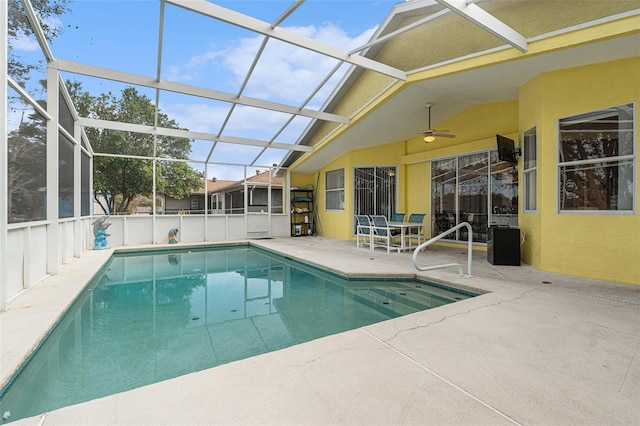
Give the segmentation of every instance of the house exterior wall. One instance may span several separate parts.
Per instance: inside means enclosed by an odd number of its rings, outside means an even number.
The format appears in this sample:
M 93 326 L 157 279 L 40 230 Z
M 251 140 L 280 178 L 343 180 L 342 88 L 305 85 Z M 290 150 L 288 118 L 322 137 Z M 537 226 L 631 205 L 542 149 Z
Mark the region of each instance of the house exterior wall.
M 528 232 L 522 257 L 525 261 L 545 270 L 624 282 L 640 284 L 640 269 L 637 265 L 640 258 L 640 217 L 637 212 L 640 172 L 638 165 L 638 107 L 640 103 L 640 57 L 612 62 L 602 63 L 544 74 L 524 85 L 520 92 L 521 132 L 537 125 L 538 155 L 538 211 L 532 214 L 520 212 L 521 226 Z M 558 212 L 557 133 L 558 119 L 569 116 L 623 104 L 635 102 L 635 214 L 609 214 L 600 211 L 594 214 Z
M 541 135 L 540 123 L 542 115 L 543 82 L 540 77 L 532 80 L 520 88 L 519 98 L 527 100 L 519 105 L 520 115 L 520 122 L 519 126 L 524 132 L 536 126 L 538 148 L 537 163 L 538 168 L 537 187 L 537 212 L 524 212 L 521 204 L 519 208 L 519 224 L 526 233 L 525 240 L 521 247 L 521 257 L 524 262 L 541 267 L 542 263 L 542 256 L 541 249 L 543 236 L 541 231 L 542 221 L 542 215 L 537 213 L 541 211 L 540 198 L 548 189 L 542 186 L 541 177 L 542 169 L 545 165 L 546 158 L 541 158 L 541 145 L 544 141 Z M 519 181 L 522 182 L 522 168 L 519 168 Z M 550 157 L 549 161 L 555 162 L 554 157 Z M 519 188 L 519 196 L 523 197 L 522 192 Z M 551 136 L 555 139 L 553 133 Z
M 165 199 L 165 213 L 174 213 L 180 210 L 190 210 L 191 206 L 190 198 L 188 197 L 181 199 L 176 199 L 167 196 Z
M 518 101 L 512 101 L 495 103 L 478 105 L 434 126 L 439 128 L 455 129 L 456 139 L 437 139 L 432 143 L 425 143 L 420 135 L 407 142 L 407 152 L 412 152 L 401 159 L 402 164 L 406 165 L 408 179 L 406 183 L 407 195 L 407 213 L 426 213 L 427 237 L 431 231 L 429 224 L 432 219 L 431 214 L 431 160 L 445 158 L 475 152 L 492 150 L 496 148 L 496 134 L 500 134 L 518 141 Z M 475 248 L 483 250 L 485 246 L 479 247 Z
M 427 145 L 420 136 L 407 141 L 402 141 L 353 151 L 336 159 L 320 170 L 319 189 L 317 202 L 324 236 L 343 239 L 353 239 L 354 196 L 353 185 L 353 168 L 358 167 L 379 166 L 396 167 L 398 196 L 396 202 L 396 212 L 428 214 L 424 222 L 428 224 L 430 219 L 430 177 L 431 173 L 430 160 L 434 158 L 444 158 L 470 152 L 495 149 L 495 134 L 500 133 L 517 139 L 518 115 L 518 102 L 506 102 L 477 106 L 468 110 L 457 116 L 438 125 L 438 126 L 465 130 L 456 135 L 455 144 L 448 138 L 444 143 L 441 139 Z M 329 211 L 325 209 L 324 193 L 325 189 L 324 180 L 326 172 L 341 168 L 345 170 L 345 209 L 341 211 Z M 293 173 L 292 183 L 301 181 L 303 176 Z M 427 224 L 427 235 L 430 232 Z
M 334 160 L 320 170 L 318 205 L 323 235 L 343 239 L 353 239 L 353 168 L 360 166 L 398 166 L 398 191 L 397 210 L 407 212 L 424 212 L 430 221 L 430 160 L 496 148 L 495 134 L 499 133 L 520 142 L 523 133 L 533 127 L 537 128 L 538 207 L 536 212 L 523 212 L 521 200 L 519 208 L 519 225 L 526 236 L 521 255 L 524 261 L 543 270 L 629 283 L 640 284 L 640 269 L 636 266 L 640 255 L 640 217 L 637 213 L 640 168 L 636 157 L 635 168 L 636 211 L 632 214 L 610 214 L 558 213 L 557 132 L 558 120 L 565 117 L 635 101 L 636 138 L 634 154 L 638 157 L 638 105 L 640 101 L 640 58 L 636 58 L 577 67 L 540 75 L 522 86 L 517 101 L 478 105 L 433 127 L 454 129 L 457 137 L 453 140 L 437 140 L 432 144 L 426 144 L 420 137 L 365 149 L 355 150 Z M 327 211 L 324 207 L 324 178 L 326 171 L 345 168 L 345 209 L 341 211 Z M 292 172 L 292 182 L 304 180 Z M 522 162 L 519 166 L 519 182 L 522 182 Z M 518 199 L 523 200 L 522 187 L 520 183 Z

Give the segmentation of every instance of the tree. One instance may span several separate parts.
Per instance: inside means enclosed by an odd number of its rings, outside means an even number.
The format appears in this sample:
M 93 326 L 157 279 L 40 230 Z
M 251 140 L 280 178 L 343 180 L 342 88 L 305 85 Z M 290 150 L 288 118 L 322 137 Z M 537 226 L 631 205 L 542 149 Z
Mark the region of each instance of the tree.
M 42 173 L 46 168 L 46 149 L 45 118 L 34 112 L 29 114 L 23 109 L 19 126 L 8 133 L 8 168 L 7 172 L 8 194 L 7 200 L 8 204 L 8 223 L 14 223 L 35 220 L 42 220 L 46 218 L 45 201 L 46 173 Z M 16 105 L 17 101 L 13 100 L 12 105 Z
M 7 182 L 8 222 L 13 223 L 46 219 L 45 201 L 46 197 L 46 120 L 24 99 L 10 91 L 7 101 L 8 110 L 13 113 L 19 113 L 19 123 L 9 123 L 10 130 L 7 135 L 8 143 L 7 151 L 8 157 Z M 22 39 L 32 36 L 34 32 L 28 19 L 18 0 L 9 0 L 7 6 L 7 32 L 8 38 L 7 67 L 8 75 L 24 88 L 35 74 L 40 75 L 33 71 L 46 69 L 42 60 L 30 64 L 20 55 L 15 43 Z M 56 22 L 54 18 L 67 12 L 69 0 L 32 0 L 31 2 L 47 41 L 51 42 L 61 31 L 60 27 L 50 26 L 45 22 Z M 37 80 L 36 92 L 46 88 L 46 80 Z M 40 105 L 46 108 L 45 100 L 36 100 Z
M 8 26 L 7 31 L 9 48 L 7 54 L 7 64 L 8 74 L 18 82 L 25 82 L 29 79 L 29 75 L 32 70 L 43 64 L 28 64 L 20 60 L 13 48 L 14 41 L 24 37 L 32 35 L 33 31 L 25 13 L 19 4 L 19 0 L 8 0 Z M 53 18 L 69 11 L 68 5 L 71 0 L 32 0 L 31 3 L 38 16 L 40 25 L 43 30 L 46 39 L 50 42 L 61 33 L 61 28 L 53 26 L 47 25 L 46 22 L 53 22 Z
M 98 156 L 94 158 L 94 198 L 107 212 L 128 211 L 131 202 L 140 195 L 151 196 L 153 188 L 153 161 L 148 159 Z M 78 112 L 81 116 L 112 121 L 155 126 L 155 107 L 148 97 L 141 94 L 133 87 L 123 88 L 120 98 L 111 93 L 93 96 L 83 90 L 81 83 L 68 81 L 67 86 Z M 189 166 L 186 162 L 165 159 L 187 159 L 191 148 L 191 141 L 187 138 L 157 136 L 156 158 L 156 185 L 158 191 L 176 198 L 183 198 L 202 186 L 203 175 Z M 86 132 L 95 152 L 109 154 L 128 155 L 142 157 L 153 157 L 154 135 L 105 129 L 87 128 Z M 157 117 L 157 127 L 180 129 L 177 122 L 159 111 Z M 101 205 L 106 200 L 107 205 Z

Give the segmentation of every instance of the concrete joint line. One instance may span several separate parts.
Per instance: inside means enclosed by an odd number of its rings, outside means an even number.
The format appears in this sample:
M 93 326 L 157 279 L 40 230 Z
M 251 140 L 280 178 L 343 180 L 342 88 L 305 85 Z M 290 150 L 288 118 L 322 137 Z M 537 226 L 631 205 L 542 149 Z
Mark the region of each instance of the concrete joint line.
M 538 289 L 532 289 L 524 292 L 518 296 L 511 299 L 505 299 L 497 301 L 497 302 L 484 305 L 473 308 L 466 311 L 460 312 L 450 315 L 445 316 L 440 319 L 436 321 L 431 322 L 424 325 L 420 325 L 406 329 L 401 329 L 394 333 L 392 337 L 388 339 L 390 341 L 396 338 L 400 334 L 404 332 L 412 331 L 424 328 L 427 328 L 433 325 L 441 323 L 448 319 L 461 315 L 465 315 L 478 310 L 486 308 L 500 305 L 505 302 L 512 302 L 518 300 L 522 298 L 528 294 L 533 292 Z
M 636 346 L 636 351 L 635 351 L 633 356 L 629 362 L 625 375 L 621 383 L 621 385 L 619 389 L 619 393 L 622 393 L 624 387 L 629 377 L 630 371 L 633 364 L 635 360 L 637 355 L 640 351 L 640 338 Z
M 522 426 L 521 424 L 504 413 L 478 398 L 445 378 L 422 364 L 401 351 L 363 329 L 362 327 L 360 330 L 369 336 L 400 355 L 440 380 L 451 386 L 482 405 L 509 421 L 515 425 Z

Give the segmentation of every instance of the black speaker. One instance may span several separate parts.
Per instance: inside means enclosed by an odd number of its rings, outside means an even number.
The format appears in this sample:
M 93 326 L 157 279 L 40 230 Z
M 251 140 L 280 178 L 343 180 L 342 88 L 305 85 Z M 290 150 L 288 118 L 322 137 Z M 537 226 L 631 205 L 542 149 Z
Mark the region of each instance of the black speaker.
M 488 262 L 494 265 L 509 265 L 518 266 L 521 264 L 520 257 L 520 229 L 512 227 L 501 227 L 491 226 L 488 231 L 487 250 L 487 258 Z

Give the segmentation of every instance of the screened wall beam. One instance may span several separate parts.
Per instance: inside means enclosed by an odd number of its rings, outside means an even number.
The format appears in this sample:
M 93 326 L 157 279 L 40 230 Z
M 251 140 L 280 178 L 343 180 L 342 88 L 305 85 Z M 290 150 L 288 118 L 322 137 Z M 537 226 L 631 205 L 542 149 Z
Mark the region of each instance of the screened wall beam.
M 94 77 L 162 90 L 232 103 L 291 114 L 304 116 L 316 119 L 344 124 L 349 124 L 350 120 L 346 117 L 335 114 L 299 108 L 294 106 L 233 94 L 211 89 L 163 80 L 159 81 L 155 78 L 76 62 L 60 59 L 51 62 L 48 66 L 59 70 Z
M 466 0 L 435 0 L 435 1 L 469 21 L 487 31 L 524 53 L 527 52 L 528 46 L 526 38 L 522 35 L 478 6 Z
M 109 121 L 105 120 L 85 118 L 80 118 L 78 123 L 82 126 L 122 131 L 128 131 L 153 135 L 175 137 L 191 139 L 209 140 L 234 144 L 276 148 L 291 151 L 295 151 L 308 152 L 313 151 L 313 147 L 301 145 L 278 142 L 273 142 L 251 139 L 228 136 L 218 136 L 208 133 L 196 132 L 177 129 L 161 128 L 145 125 Z
M 421 26 L 450 12 L 450 10 L 446 9 L 421 19 L 413 23 L 407 25 L 397 30 L 380 37 L 364 45 L 360 46 L 352 50 L 348 53 L 353 54 L 385 42 L 393 38 L 411 30 L 420 26 Z
M 271 24 L 243 14 L 203 0 L 167 0 L 167 2 L 179 7 L 249 30 L 253 32 L 274 38 L 284 42 L 334 58 L 379 73 L 386 75 L 398 80 L 406 81 L 406 72 L 401 70 L 359 55 L 352 55 L 347 51 L 279 27 L 273 28 Z

